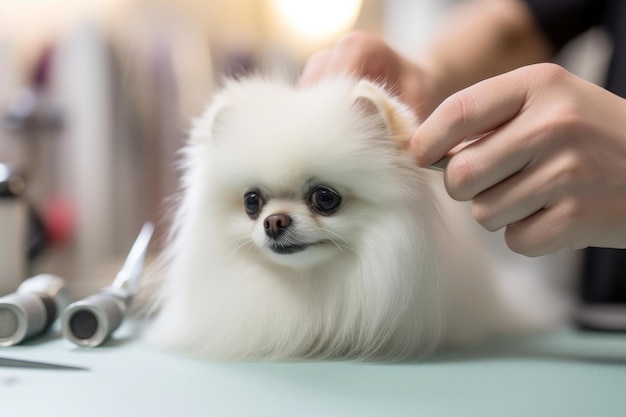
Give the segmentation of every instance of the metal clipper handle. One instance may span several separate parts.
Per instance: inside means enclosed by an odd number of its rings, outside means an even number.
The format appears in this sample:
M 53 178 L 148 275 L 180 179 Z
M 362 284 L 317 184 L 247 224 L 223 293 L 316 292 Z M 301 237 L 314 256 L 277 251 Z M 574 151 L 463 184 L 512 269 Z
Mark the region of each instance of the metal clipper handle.
M 117 294 L 112 288 L 111 291 L 102 291 L 70 305 L 63 314 L 62 325 L 64 337 L 79 346 L 94 347 L 98 346 L 104 342 L 120 325 L 124 318 L 127 308 L 127 303 L 125 295 Z
M 56 314 L 49 314 L 49 310 L 40 295 L 32 294 L 23 294 L 16 293 L 0 298 L 0 346 L 11 346 L 19 343 L 25 339 L 38 334 L 44 331 L 52 321 L 56 318 Z
M 38 335 L 48 329 L 56 319 L 60 310 L 67 304 L 67 295 L 62 278 L 49 274 L 41 274 L 25 280 L 15 292 L 0 298 L 0 346 L 5 347 L 17 344 L 28 338 Z

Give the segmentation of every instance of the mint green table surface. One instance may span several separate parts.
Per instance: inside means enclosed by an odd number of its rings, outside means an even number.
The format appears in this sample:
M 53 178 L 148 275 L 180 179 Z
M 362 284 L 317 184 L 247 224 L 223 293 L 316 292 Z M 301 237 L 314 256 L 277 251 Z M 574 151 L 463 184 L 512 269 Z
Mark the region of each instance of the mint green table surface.
M 580 333 L 574 330 L 565 330 L 523 340 L 493 343 L 469 349 L 444 351 L 418 363 L 388 364 L 341 362 L 273 363 L 212 363 L 195 360 L 156 350 L 129 336 L 132 332 L 128 326 L 113 340 L 98 349 L 78 348 L 63 340 L 48 336 L 21 346 L 0 349 L 0 357 L 57 363 L 85 367 L 86 371 L 39 370 L 7 367 L 0 367 L 0 417 L 38 416 L 273 416 L 617 416 L 626 416 L 626 335 Z

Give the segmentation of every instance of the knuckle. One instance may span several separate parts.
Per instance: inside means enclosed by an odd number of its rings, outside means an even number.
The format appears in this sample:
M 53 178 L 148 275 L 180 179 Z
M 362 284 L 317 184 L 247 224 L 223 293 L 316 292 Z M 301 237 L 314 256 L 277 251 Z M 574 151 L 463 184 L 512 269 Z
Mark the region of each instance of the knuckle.
M 303 73 L 310 73 L 324 67 L 329 59 L 330 53 L 329 51 L 318 51 L 309 57 L 307 61 Z
M 428 165 L 428 162 L 432 160 L 432 156 L 430 152 L 426 149 L 420 140 L 412 139 L 410 143 L 410 147 L 409 148 L 411 153 L 417 162 L 418 166 L 424 167 Z
M 558 219 L 558 223 L 554 227 L 556 234 L 564 234 L 570 231 L 576 230 L 578 224 L 580 224 L 587 215 L 587 208 L 583 202 L 576 198 L 570 197 L 560 202 L 561 210 L 561 214 Z
M 594 223 L 593 218 L 596 212 L 594 204 L 575 198 L 569 198 L 560 202 L 559 215 L 552 226 L 552 232 L 556 239 L 563 243 L 559 247 L 566 247 L 574 250 L 583 248 L 589 245 L 588 238 L 594 234 L 589 230 L 588 225 Z
M 575 238 L 585 212 L 583 205 L 575 199 L 561 200 L 558 205 L 536 214 L 532 217 L 507 226 L 505 233 L 505 242 L 512 251 L 531 257 L 541 256 L 565 247 L 579 246 L 583 244 Z
M 378 37 L 370 33 L 363 31 L 358 31 L 358 30 L 350 33 L 343 37 L 337 44 L 337 49 L 341 50 L 345 50 L 357 55 L 358 56 L 366 56 L 372 48 L 372 45 L 377 45 L 381 42 Z
M 475 112 L 476 105 L 474 96 L 467 89 L 456 93 L 444 100 L 442 107 L 443 116 L 448 123 L 452 128 L 464 125 L 472 119 Z
M 452 157 L 445 172 L 444 179 L 447 191 L 452 198 L 461 201 L 467 201 L 475 196 L 470 192 L 470 186 L 475 183 L 477 176 L 476 169 L 476 165 L 472 159 L 467 154 L 467 152 L 460 152 L 460 153 Z
M 334 72 L 357 75 L 360 77 L 374 76 L 378 76 L 384 66 L 381 62 L 386 62 L 389 50 L 384 40 L 378 36 L 364 31 L 356 31 L 350 33 L 341 39 L 335 46 L 333 50 L 333 56 L 331 60 L 331 66 Z
M 561 157 L 561 161 L 560 165 L 559 176 L 567 181 L 567 183 L 571 183 L 573 181 L 577 181 L 581 168 L 581 157 L 577 153 L 573 152 L 565 152 Z
M 562 152 L 554 164 L 555 168 L 550 183 L 552 183 L 555 190 L 561 190 L 561 192 L 569 193 L 573 187 L 578 187 L 583 186 L 589 181 L 585 172 L 583 158 L 578 152 L 572 151 Z
M 500 228 L 495 224 L 495 214 L 492 209 L 492 206 L 486 202 L 479 196 L 473 200 L 471 205 L 472 213 L 476 221 L 483 227 L 487 230 L 493 232 Z
M 526 236 L 526 230 L 518 224 L 511 224 L 506 227 L 504 235 L 505 241 L 507 245 L 513 252 L 531 257 L 539 256 L 540 252 L 536 243 L 534 245 Z
M 307 66 L 312 65 L 318 65 L 328 60 L 330 53 L 328 50 L 322 50 L 316 52 L 309 57 L 307 61 Z
M 572 133 L 574 136 L 582 125 L 583 117 L 576 100 L 559 100 L 553 107 L 550 116 L 550 125 L 547 130 L 551 137 L 558 139 L 559 138 L 571 137 Z
M 540 80 L 549 84 L 561 83 L 569 78 L 570 73 L 561 66 L 557 64 L 553 63 L 541 63 L 531 66 L 533 70 L 532 77 L 537 77 L 536 79 Z
M 309 57 L 302 71 L 301 77 L 297 83 L 301 86 L 310 86 L 319 80 L 323 75 L 326 67 L 330 58 L 330 51 L 324 50 L 315 53 Z

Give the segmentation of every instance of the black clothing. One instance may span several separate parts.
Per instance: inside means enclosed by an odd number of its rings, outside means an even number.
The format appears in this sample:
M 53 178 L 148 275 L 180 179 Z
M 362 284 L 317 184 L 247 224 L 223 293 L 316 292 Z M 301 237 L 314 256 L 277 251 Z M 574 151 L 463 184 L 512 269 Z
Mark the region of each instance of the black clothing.
M 525 0 L 535 18 L 538 25 L 556 52 L 576 36 L 593 27 L 603 28 L 612 40 L 613 49 L 606 80 L 606 87 L 609 91 L 626 98 L 626 1 L 622 0 Z M 584 303 L 613 303 L 626 304 L 626 250 L 619 249 L 589 248 L 585 250 L 585 257 L 581 280 L 581 298 Z
M 536 19 L 538 25 L 557 52 L 568 42 L 578 35 L 593 27 L 601 27 L 606 31 L 613 43 L 613 53 L 610 63 L 605 86 L 609 91 L 626 98 L 626 1 L 620 0 L 525 0 Z

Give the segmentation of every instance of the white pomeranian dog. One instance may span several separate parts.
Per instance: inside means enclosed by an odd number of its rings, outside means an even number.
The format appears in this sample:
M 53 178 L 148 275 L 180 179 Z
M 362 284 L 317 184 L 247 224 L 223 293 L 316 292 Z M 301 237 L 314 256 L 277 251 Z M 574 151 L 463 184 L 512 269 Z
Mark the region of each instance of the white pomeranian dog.
M 228 84 L 213 100 L 205 114 L 196 122 L 183 157 L 182 197 L 174 220 L 158 302 L 158 312 L 148 336 L 157 343 L 210 359 L 283 359 L 306 358 L 395 359 L 419 357 L 432 351 L 439 343 L 468 343 L 492 334 L 537 329 L 553 321 L 552 309 L 537 282 L 515 283 L 516 302 L 512 302 L 505 278 L 495 276 L 489 255 L 477 237 L 481 229 L 473 222 L 466 206 L 452 200 L 444 193 L 441 173 L 417 167 L 406 147 L 418 121 L 407 107 L 375 83 L 346 77 L 325 80 L 309 88 L 298 88 L 286 82 L 253 77 Z

